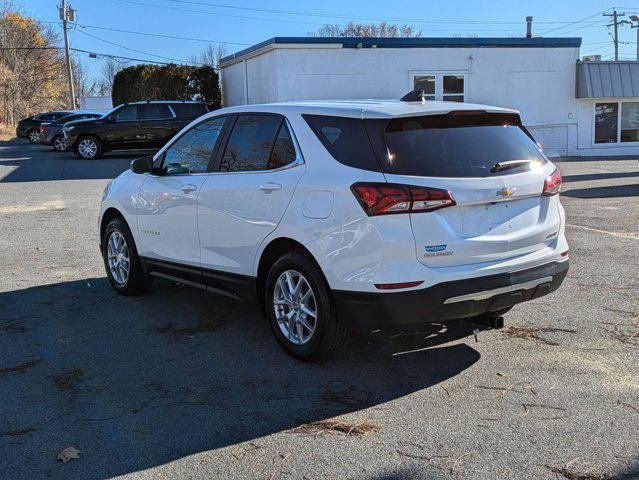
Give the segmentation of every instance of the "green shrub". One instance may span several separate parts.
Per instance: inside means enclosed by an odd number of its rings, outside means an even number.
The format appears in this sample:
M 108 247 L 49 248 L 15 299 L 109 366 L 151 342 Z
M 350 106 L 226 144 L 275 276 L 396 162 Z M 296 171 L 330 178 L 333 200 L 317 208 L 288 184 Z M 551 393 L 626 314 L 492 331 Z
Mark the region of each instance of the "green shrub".
M 142 64 L 125 68 L 118 72 L 114 79 L 112 97 L 114 105 L 130 102 L 150 100 L 193 100 L 207 103 L 210 109 L 216 109 L 221 107 L 221 97 L 218 74 L 212 66 L 193 67 L 172 64 L 164 66 Z

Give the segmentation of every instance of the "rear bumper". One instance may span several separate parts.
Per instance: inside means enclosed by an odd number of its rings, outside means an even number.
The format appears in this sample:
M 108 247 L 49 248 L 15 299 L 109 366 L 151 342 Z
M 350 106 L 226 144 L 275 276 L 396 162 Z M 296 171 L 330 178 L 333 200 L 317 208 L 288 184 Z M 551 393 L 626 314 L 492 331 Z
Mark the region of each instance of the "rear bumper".
M 471 317 L 498 310 L 551 293 L 561 286 L 569 267 L 569 260 L 554 262 L 525 270 L 440 283 L 425 289 L 394 293 L 378 293 L 343 291 L 332 291 L 338 313 L 345 323 L 355 329 L 376 329 L 393 328 L 435 322 L 450 319 Z

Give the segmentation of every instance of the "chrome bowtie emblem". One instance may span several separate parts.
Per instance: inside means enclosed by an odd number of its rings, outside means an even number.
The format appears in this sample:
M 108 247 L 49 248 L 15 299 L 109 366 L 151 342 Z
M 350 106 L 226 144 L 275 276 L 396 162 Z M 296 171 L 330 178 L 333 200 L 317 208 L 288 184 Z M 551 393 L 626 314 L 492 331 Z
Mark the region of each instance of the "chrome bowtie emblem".
M 497 191 L 495 195 L 500 196 L 506 197 L 514 195 L 516 188 L 514 187 L 507 187 Z

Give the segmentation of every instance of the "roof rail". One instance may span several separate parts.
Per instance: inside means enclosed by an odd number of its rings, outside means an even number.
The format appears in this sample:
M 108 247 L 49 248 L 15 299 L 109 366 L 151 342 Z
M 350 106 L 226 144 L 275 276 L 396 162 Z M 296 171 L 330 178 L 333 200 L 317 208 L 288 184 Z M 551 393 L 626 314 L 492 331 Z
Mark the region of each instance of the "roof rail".
M 400 100 L 400 101 L 407 102 L 420 102 L 424 103 L 426 100 L 426 95 L 424 91 L 422 90 L 414 90 L 404 95 Z

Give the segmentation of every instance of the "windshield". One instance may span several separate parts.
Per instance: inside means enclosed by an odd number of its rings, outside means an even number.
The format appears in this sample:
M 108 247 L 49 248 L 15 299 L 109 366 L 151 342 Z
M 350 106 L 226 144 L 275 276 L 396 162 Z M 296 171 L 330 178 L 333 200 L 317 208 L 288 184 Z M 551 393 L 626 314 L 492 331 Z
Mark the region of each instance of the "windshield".
M 390 120 L 383 133 L 387 152 L 380 160 L 383 171 L 394 174 L 435 177 L 485 177 L 499 175 L 506 175 L 528 171 L 536 163 L 545 163 L 545 158 L 538 146 L 521 126 L 517 116 L 493 114 L 450 115 L 415 117 Z

